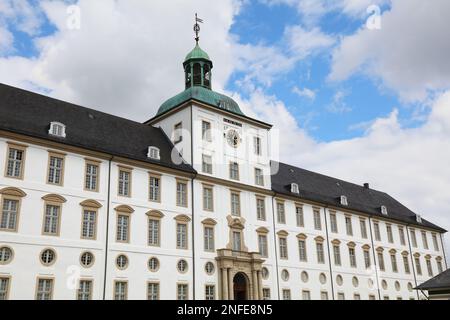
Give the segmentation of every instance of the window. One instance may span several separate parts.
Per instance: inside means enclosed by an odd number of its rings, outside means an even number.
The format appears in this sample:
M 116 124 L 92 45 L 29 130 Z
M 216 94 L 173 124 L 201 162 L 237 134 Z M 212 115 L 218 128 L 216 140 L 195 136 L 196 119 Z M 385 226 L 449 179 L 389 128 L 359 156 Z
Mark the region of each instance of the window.
M 270 288 L 263 288 L 262 291 L 263 289 L 262 293 L 263 291 L 263 300 L 269 300 L 271 299 Z
M 148 245 L 153 246 L 160 246 L 160 219 L 150 218 L 148 220 Z
M 352 236 L 353 235 L 352 222 L 351 217 L 347 216 L 345 217 L 346 227 L 346 231 L 348 236 Z
M 255 184 L 260 186 L 264 186 L 264 178 L 262 169 L 259 168 L 255 168 Z
M 324 252 L 324 250 L 323 243 L 319 242 L 316 242 L 317 261 L 317 262 L 321 264 L 325 263 Z
M 291 293 L 290 289 L 284 289 L 283 288 L 282 293 L 283 300 L 291 300 Z
M 92 266 L 94 262 L 94 255 L 90 252 L 85 252 L 81 254 L 80 258 L 80 262 L 83 267 L 88 268 Z
M 205 300 L 215 300 L 215 286 L 213 285 L 206 285 L 205 288 Z
M 431 261 L 430 259 L 426 259 L 426 262 L 428 274 L 429 277 L 433 277 L 433 273 Z
M 99 167 L 98 163 L 91 162 L 87 162 L 86 165 L 85 186 L 85 190 L 94 191 L 98 191 L 98 183 L 99 171 Z
M 383 296 L 383 300 L 390 300 L 388 295 L 384 295 L 386 296 Z
M 4 265 L 10 263 L 12 259 L 13 255 L 13 254 L 12 250 L 8 247 L 1 247 L 0 250 L 0 265 Z
M 264 280 L 267 280 L 269 276 L 269 270 L 265 267 L 264 266 L 261 270 L 261 275 Z
M 53 295 L 53 279 L 43 278 L 38 278 L 37 288 L 36 293 L 36 300 L 51 300 Z
M 116 264 L 117 268 L 121 270 L 125 270 L 128 266 L 128 260 L 127 256 L 126 256 L 122 254 L 122 255 L 117 256 L 116 260 Z
M 371 263 L 370 252 L 368 249 L 366 249 L 363 251 L 365 264 L 366 269 L 370 268 L 371 267 Z
M 403 261 L 405 272 L 406 274 L 410 274 L 410 269 L 408 256 L 407 255 L 403 255 Z
M 379 268 L 381 271 L 385 271 L 384 257 L 383 252 L 378 252 L 377 257 L 378 255 L 378 260 Z
M 6 177 L 19 179 L 23 178 L 25 155 L 26 147 L 10 144 L 8 146 L 6 166 Z
M 267 236 L 263 234 L 259 234 L 258 236 L 258 240 L 259 252 L 262 257 L 268 257 L 268 245 Z
M 435 261 L 437 262 L 438 272 L 438 273 L 442 273 L 443 272 L 443 268 L 442 261 L 440 260 Z
M 355 268 L 357 267 L 356 258 L 355 249 L 353 248 L 349 248 L 349 255 L 350 265 L 351 267 Z
M 117 216 L 117 220 L 116 241 L 119 242 L 128 242 L 129 240 L 129 234 L 130 216 L 127 214 L 118 213 Z
M 263 198 L 256 198 L 257 217 L 257 219 L 261 221 L 265 221 L 266 220 L 265 203 L 265 199 Z
M 160 149 L 156 147 L 152 146 L 151 145 L 148 149 L 147 157 L 154 160 L 160 160 Z
M 186 284 L 177 284 L 177 300 L 187 300 L 188 298 L 188 285 Z
M 159 300 L 159 283 L 155 282 L 148 282 L 147 287 L 147 300 Z
M 432 239 L 434 248 L 435 251 L 439 251 L 438 241 L 437 239 L 437 235 L 433 233 L 432 235 Z
M 320 210 L 318 209 L 314 209 L 313 213 L 314 217 L 314 225 L 316 230 L 321 230 L 322 228 L 321 221 Z
M 305 262 L 307 261 L 306 241 L 304 239 L 300 239 L 298 240 L 299 252 L 299 257 L 300 261 Z
M 410 229 L 411 240 L 412 244 L 413 247 L 417 248 L 417 241 L 415 231 L 414 229 Z
M 231 214 L 235 216 L 240 216 L 240 196 L 239 192 L 236 192 L 232 191 L 230 195 L 231 199 Z
M 392 271 L 395 273 L 399 272 L 398 271 L 396 255 L 395 253 L 391 253 L 390 255 L 391 259 Z
M 84 239 L 95 239 L 96 237 L 96 229 L 97 213 L 95 210 L 89 209 L 83 209 L 82 226 L 82 232 L 81 237 Z
M 341 264 L 340 248 L 339 245 L 333 245 L 334 262 L 334 263 L 336 266 L 340 266 Z
M 56 257 L 56 253 L 52 250 L 50 249 L 46 249 L 41 253 L 40 257 L 41 263 L 46 266 L 48 266 L 52 265 L 55 261 Z
M 376 299 L 375 295 L 371 295 L 373 294 L 369 295 L 369 300 L 376 300 Z
M 346 206 L 348 205 L 348 200 L 346 196 L 342 195 L 340 198 L 340 201 L 341 205 Z
M 130 197 L 131 195 L 131 170 L 127 169 L 119 169 L 118 190 L 118 194 L 119 196 Z
M 155 272 L 159 270 L 159 266 L 160 266 L 159 260 L 155 257 L 153 257 L 148 260 L 148 267 L 151 272 Z
M 48 177 L 47 181 L 49 184 L 62 185 L 63 183 L 63 175 L 64 157 L 62 156 L 50 154 L 49 157 Z
M 211 123 L 206 121 L 202 121 L 202 139 L 205 141 L 211 142 L 212 141 L 211 136 Z
M 183 140 L 182 131 L 182 122 L 178 123 L 174 126 L 173 139 L 175 145 Z
M 92 298 L 92 280 L 80 280 L 79 283 L 79 287 L 77 291 L 77 300 L 91 300 Z
M 261 143 L 261 138 L 259 137 L 254 137 L 253 141 L 254 143 L 254 154 L 260 156 L 262 154 Z
M 188 264 L 186 260 L 182 259 L 180 259 L 177 264 L 177 270 L 181 273 L 186 273 L 188 268 Z
M 300 227 L 304 227 L 304 217 L 303 206 L 299 205 L 297 205 L 296 208 L 296 218 L 297 226 Z
M 321 291 L 321 300 L 328 300 L 328 292 L 326 291 Z
M 420 258 L 421 257 L 417 256 L 413 259 L 415 260 L 416 270 L 418 275 L 422 275 L 422 271 L 420 262 Z
M 229 168 L 230 179 L 237 180 L 239 180 L 239 164 L 236 162 L 231 162 Z
M 1 215 L 0 226 L 0 230 L 5 231 L 17 231 L 18 214 L 19 206 L 19 201 L 17 200 L 3 198 L 3 202 Z
M 405 236 L 403 227 L 400 227 L 398 228 L 399 232 L 400 241 L 401 245 L 406 245 Z
M 115 281 L 114 288 L 114 300 L 127 300 L 128 288 L 128 283 L 124 281 Z
M 302 300 L 311 300 L 311 298 L 310 291 L 306 290 L 303 290 L 302 293 Z
M 45 208 L 45 210 L 43 232 L 44 235 L 59 235 L 60 217 L 60 213 L 61 207 L 58 205 L 53 205 L 47 204 Z
M 360 219 L 360 226 L 361 236 L 363 239 L 367 239 L 367 233 L 366 220 L 364 219 Z
M 422 217 L 420 215 L 416 214 L 416 220 L 418 223 L 422 223 Z
M 277 222 L 281 224 L 285 224 L 286 223 L 285 214 L 285 207 L 283 202 L 277 202 Z
M 378 222 L 374 222 L 374 226 L 375 240 L 377 241 L 381 241 L 381 237 L 380 230 Z
M 149 180 L 149 200 L 155 202 L 160 202 L 161 200 L 161 180 L 160 176 L 150 175 Z
M 239 231 L 233 231 L 233 250 L 236 251 L 241 251 L 242 246 L 241 245 L 241 232 Z
M 187 183 L 183 181 L 178 181 L 177 184 L 177 206 L 186 207 L 187 207 Z
M 204 229 L 204 250 L 210 252 L 214 252 L 215 248 L 214 241 L 214 228 L 210 226 L 205 226 Z
M 177 223 L 176 228 L 176 239 L 177 249 L 188 249 L 187 238 L 187 224 L 183 223 Z
M 299 194 L 299 185 L 296 183 L 291 183 L 291 193 L 294 193 Z
M 336 214 L 334 213 L 330 213 L 330 222 L 331 232 L 336 233 L 338 233 L 338 229 L 337 222 Z
M 279 243 L 280 259 L 288 259 L 288 255 L 287 240 L 285 237 L 279 237 Z
M 203 188 L 203 209 L 207 211 L 212 211 L 214 210 L 213 199 L 213 187 L 204 185 Z
M 9 295 L 9 288 L 10 278 L 8 277 L 0 277 L 0 301 L 7 300 Z
M 340 293 L 342 292 L 338 293 L 338 294 L 337 297 L 338 295 L 338 300 L 345 300 L 345 296 L 344 293 Z
M 50 135 L 51 135 L 64 138 L 66 137 L 66 133 L 65 131 L 66 127 L 64 124 L 57 122 L 52 122 L 50 123 L 50 127 L 48 133 Z
M 391 243 L 393 243 L 394 242 L 393 237 L 392 229 L 391 225 L 386 225 L 386 229 L 388 238 L 388 242 Z
M 384 215 L 388 215 L 388 211 L 386 206 L 382 205 L 384 206 L 381 206 L 381 213 Z
M 203 173 L 212 174 L 212 157 L 208 155 L 203 154 L 202 157 L 202 171 Z
M 422 241 L 424 249 L 428 250 L 429 248 L 428 243 L 427 236 L 425 231 L 422 231 L 421 234 L 422 237 Z
M 354 296 L 354 300 L 361 300 L 361 298 L 360 294 L 355 293 Z

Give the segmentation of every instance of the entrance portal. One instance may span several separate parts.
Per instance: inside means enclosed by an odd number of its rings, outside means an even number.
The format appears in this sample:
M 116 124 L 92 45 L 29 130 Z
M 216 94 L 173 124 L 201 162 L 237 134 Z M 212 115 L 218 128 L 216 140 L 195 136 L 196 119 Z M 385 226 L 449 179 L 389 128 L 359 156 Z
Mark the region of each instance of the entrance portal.
M 247 290 L 248 284 L 247 278 L 244 274 L 240 272 L 235 275 L 233 279 L 234 299 L 237 300 L 247 300 L 248 298 L 248 294 Z

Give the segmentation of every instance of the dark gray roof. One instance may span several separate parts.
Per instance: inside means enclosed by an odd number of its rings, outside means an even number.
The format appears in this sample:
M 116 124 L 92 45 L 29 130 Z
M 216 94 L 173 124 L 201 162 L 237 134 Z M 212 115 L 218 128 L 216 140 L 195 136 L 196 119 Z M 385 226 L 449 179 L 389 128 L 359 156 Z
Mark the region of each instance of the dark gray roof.
M 107 154 L 161 165 L 165 167 L 181 170 L 192 173 L 196 171 L 189 165 L 184 163 L 177 165 L 171 161 L 172 143 L 161 129 L 69 103 L 6 85 L 0 83 L 0 129 L 29 136 L 58 142 L 69 145 L 106 153 Z M 66 139 L 54 137 L 48 134 L 49 126 L 52 121 L 60 122 L 66 125 Z M 160 150 L 160 161 L 152 160 L 147 157 L 148 146 L 157 146 Z
M 417 289 L 424 290 L 428 290 L 445 289 L 450 288 L 450 269 L 447 269 L 447 270 L 443 272 L 423 283 L 416 288 Z
M 319 202 L 333 206 L 357 211 L 374 216 L 385 217 L 381 212 L 381 206 L 386 206 L 388 210 L 388 218 L 408 224 L 412 224 L 437 230 L 441 232 L 446 232 L 446 230 L 439 227 L 422 218 L 422 223 L 416 222 L 416 214 L 386 193 L 375 190 L 327 176 L 282 163 L 279 163 L 278 173 L 272 175 L 272 190 L 277 193 L 290 196 L 297 197 L 301 199 Z M 289 192 L 291 183 L 297 183 L 299 186 L 299 194 Z M 348 200 L 348 206 L 344 206 L 340 204 L 340 195 L 345 195 Z M 272 168 L 276 168 L 277 162 L 272 162 Z

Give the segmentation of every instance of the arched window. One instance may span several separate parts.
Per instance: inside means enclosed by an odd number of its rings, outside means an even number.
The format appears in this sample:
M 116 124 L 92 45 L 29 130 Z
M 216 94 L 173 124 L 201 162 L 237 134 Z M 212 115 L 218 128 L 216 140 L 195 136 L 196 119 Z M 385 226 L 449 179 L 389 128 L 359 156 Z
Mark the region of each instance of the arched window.
M 204 75 L 204 85 L 208 87 L 210 87 L 211 77 L 211 71 L 209 65 L 205 64 L 203 69 Z
M 190 87 L 191 87 L 191 82 L 192 76 L 191 65 L 187 64 L 189 65 L 186 65 L 185 69 L 185 73 L 186 79 L 185 78 L 186 89 Z
M 201 67 L 199 63 L 195 63 L 193 67 L 193 82 L 194 86 L 197 85 L 201 85 Z

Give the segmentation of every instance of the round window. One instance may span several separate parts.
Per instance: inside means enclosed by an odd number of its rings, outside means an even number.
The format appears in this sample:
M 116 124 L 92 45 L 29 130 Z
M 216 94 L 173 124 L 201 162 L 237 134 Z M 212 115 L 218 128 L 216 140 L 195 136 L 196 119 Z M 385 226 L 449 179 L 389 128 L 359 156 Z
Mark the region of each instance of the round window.
M 0 264 L 6 264 L 10 263 L 13 257 L 13 253 L 11 249 L 8 247 L 1 247 L 0 250 Z
M 153 257 L 148 260 L 148 267 L 150 271 L 155 272 L 159 269 L 159 260 L 155 257 Z
M 180 260 L 179 260 L 177 264 L 177 268 L 180 273 L 184 273 L 187 272 L 188 266 L 187 262 L 185 261 L 187 260 L 182 259 Z
M 301 278 L 302 282 L 306 283 L 307 281 L 308 283 L 309 277 L 309 276 L 307 272 L 305 271 L 304 270 L 301 274 Z
M 261 271 L 262 278 L 265 280 L 268 279 L 269 275 L 269 272 L 267 268 L 265 267 L 263 267 Z
M 413 286 L 411 282 L 408 282 L 407 286 L 408 290 L 408 291 L 412 292 L 413 290 Z
M 207 262 L 205 265 L 205 270 L 208 275 L 210 275 L 214 274 L 215 268 L 213 263 L 211 262 Z
M 288 281 L 289 279 L 289 272 L 285 269 L 283 269 L 281 275 L 283 281 Z
M 337 275 L 336 280 L 337 284 L 340 286 L 344 285 L 343 284 L 343 279 L 341 275 Z
M 327 278 L 325 274 L 323 273 L 322 272 L 319 276 L 319 280 L 321 284 L 325 284 L 327 280 Z
M 56 252 L 51 249 L 46 249 L 41 253 L 40 258 L 43 265 L 49 266 L 53 264 L 55 262 L 56 258 Z
M 372 279 L 368 279 L 368 288 L 371 289 L 374 287 L 374 281 Z
M 359 281 L 357 277 L 355 275 L 352 279 L 352 283 L 355 288 L 359 286 Z
M 388 289 L 388 285 L 386 280 L 382 280 L 381 284 L 383 289 L 386 290 Z
M 395 282 L 395 287 L 396 291 L 400 291 L 401 287 L 400 282 L 398 281 Z
M 94 257 L 92 253 L 90 252 L 83 252 L 80 258 L 81 265 L 84 267 L 89 267 L 93 265 L 94 261 Z
M 123 255 L 119 255 L 116 259 L 116 264 L 119 269 L 123 270 L 127 268 L 128 266 L 128 260 L 127 256 Z

